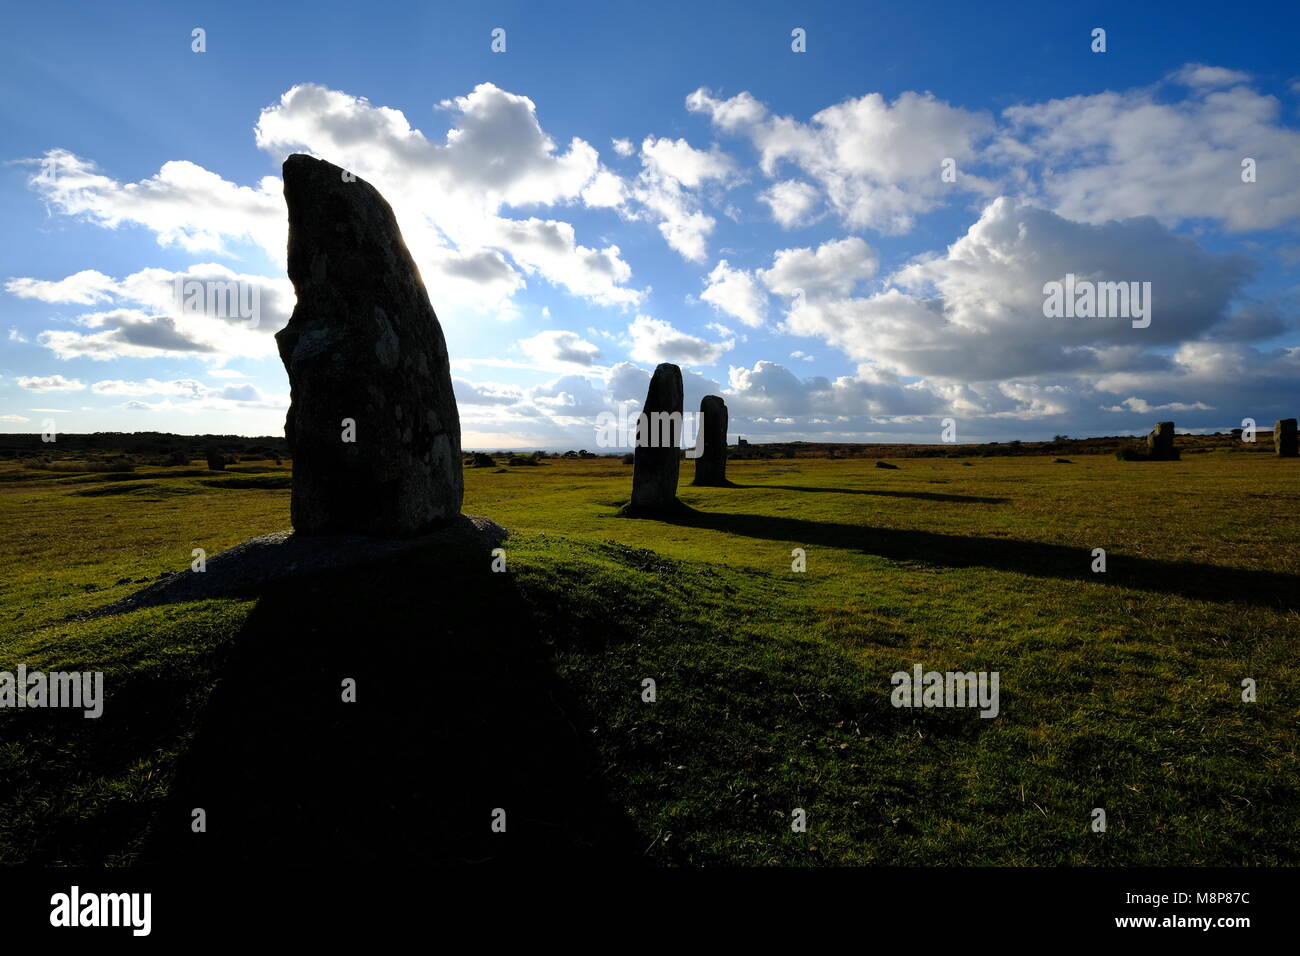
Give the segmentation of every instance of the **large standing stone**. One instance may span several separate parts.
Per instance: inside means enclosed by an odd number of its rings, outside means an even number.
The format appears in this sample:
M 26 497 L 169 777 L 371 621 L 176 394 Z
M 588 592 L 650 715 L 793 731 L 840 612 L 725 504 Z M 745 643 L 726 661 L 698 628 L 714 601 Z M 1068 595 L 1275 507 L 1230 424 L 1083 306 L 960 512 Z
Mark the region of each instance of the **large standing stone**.
M 695 475 L 693 484 L 708 486 L 730 486 L 725 474 L 727 451 L 728 412 L 724 401 L 720 396 L 708 395 L 701 400 L 700 411 L 701 418 L 697 440 L 702 449 L 695 461 Z
M 1297 418 L 1277 420 L 1274 425 L 1273 434 L 1276 454 L 1280 457 L 1297 457 L 1300 452 L 1298 448 L 1297 429 Z
M 1159 422 L 1147 437 L 1147 457 L 1151 460 L 1178 460 L 1179 455 L 1174 446 L 1174 422 Z
M 642 416 L 638 419 L 637 444 L 634 453 L 633 488 L 629 511 L 638 514 L 648 514 L 681 508 L 676 495 L 679 476 L 683 402 L 683 388 L 681 372 L 677 365 L 664 363 L 657 366 L 650 383 Z
M 410 537 L 458 518 L 463 497 L 459 420 L 444 337 L 416 266 L 405 245 L 390 205 L 370 184 L 325 161 L 299 154 L 290 156 L 282 166 L 289 221 L 288 271 L 298 302 L 287 325 L 276 336 L 292 389 L 285 433 L 294 459 L 291 517 L 298 534 L 362 534 Z

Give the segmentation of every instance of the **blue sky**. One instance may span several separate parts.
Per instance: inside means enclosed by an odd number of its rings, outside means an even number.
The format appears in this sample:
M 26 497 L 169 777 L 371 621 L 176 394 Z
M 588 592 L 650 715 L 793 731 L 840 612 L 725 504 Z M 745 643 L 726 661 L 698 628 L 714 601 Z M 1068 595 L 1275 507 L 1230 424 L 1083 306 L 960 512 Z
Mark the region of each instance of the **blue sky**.
M 289 391 L 272 339 L 294 304 L 284 273 L 279 164 L 290 152 L 312 152 L 370 179 L 393 204 L 447 335 L 467 448 L 591 447 L 597 414 L 640 400 L 655 362 L 676 361 L 686 373 L 688 408 L 709 392 L 728 400 L 733 440 L 933 441 L 951 416 L 961 441 L 1145 432 L 1157 418 L 1208 431 L 1297 414 L 1300 364 L 1300 85 L 1294 4 L 1258 5 L 1229 17 L 1210 5 L 1002 5 L 996 15 L 975 4 L 598 4 L 318 4 L 291 12 L 275 4 L 30 5 L 8 12 L 0 52 L 4 145 L 0 170 L 0 430 L 122 430 L 279 434 Z M 1151 282 L 1151 322 L 1043 316 L 1043 284 L 1069 274 L 1097 282 Z M 184 315 L 173 297 L 176 276 L 258 290 L 257 327 L 227 314 Z M 1095 27 L 1106 29 L 1106 52 L 1091 51 Z M 792 51 L 792 29 L 806 31 L 806 52 Z M 493 29 L 505 29 L 505 52 L 491 51 Z M 192 51 L 192 29 L 205 30 L 206 51 Z M 1245 158 L 1255 161 L 1255 182 L 1241 181 Z

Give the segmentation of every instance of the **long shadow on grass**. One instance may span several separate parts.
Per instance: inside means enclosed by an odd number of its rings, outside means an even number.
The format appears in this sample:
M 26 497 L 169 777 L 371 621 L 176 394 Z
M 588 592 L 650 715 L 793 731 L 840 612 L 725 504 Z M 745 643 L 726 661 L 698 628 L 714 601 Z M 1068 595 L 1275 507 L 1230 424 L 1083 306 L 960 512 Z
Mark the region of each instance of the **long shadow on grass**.
M 1300 575 L 1181 562 L 1158 561 L 1108 551 L 1106 573 L 1091 572 L 1092 557 L 1088 549 L 1034 542 L 803 520 L 785 517 L 690 510 L 667 520 L 671 523 L 725 532 L 734 535 L 853 550 L 901 561 L 916 561 L 950 567 L 984 567 L 1023 574 L 1134 588 L 1217 602 L 1238 602 L 1284 608 L 1300 608 Z
M 778 485 L 766 484 L 749 484 L 745 485 L 735 484 L 733 488 L 754 489 L 768 489 L 801 492 L 819 492 L 845 494 L 852 494 L 949 502 L 998 504 L 1007 503 L 1011 499 L 1000 497 L 991 497 L 960 495 L 939 493 L 827 487 Z
M 414 556 L 273 590 L 261 597 L 229 654 L 200 731 L 180 764 L 170 800 L 159 815 L 144 861 L 222 866 L 262 862 L 313 865 L 357 863 L 539 865 L 634 862 L 642 854 L 626 817 L 607 801 L 586 729 L 592 723 L 553 673 L 528 604 L 510 575 L 443 567 Z M 191 832 L 191 811 L 200 806 L 207 813 L 207 833 Z M 495 808 L 505 809 L 506 833 L 490 829 Z M 342 702 L 342 682 L 356 681 L 356 703 Z
M 133 840 L 147 829 L 156 804 L 146 800 L 103 799 L 106 795 L 92 786 L 89 799 L 79 799 L 76 789 L 100 777 L 127 778 L 143 755 L 163 752 L 176 747 L 175 729 L 184 723 L 193 705 L 193 683 L 176 674 L 174 664 L 163 661 L 149 672 L 110 676 L 104 681 L 109 694 L 100 718 L 87 720 L 79 709 L 12 709 L 0 717 L 0 737 L 14 748 L 0 757 L 0 854 L 6 849 L 14 856 L 4 862 L 37 865 L 98 865 L 128 850 Z

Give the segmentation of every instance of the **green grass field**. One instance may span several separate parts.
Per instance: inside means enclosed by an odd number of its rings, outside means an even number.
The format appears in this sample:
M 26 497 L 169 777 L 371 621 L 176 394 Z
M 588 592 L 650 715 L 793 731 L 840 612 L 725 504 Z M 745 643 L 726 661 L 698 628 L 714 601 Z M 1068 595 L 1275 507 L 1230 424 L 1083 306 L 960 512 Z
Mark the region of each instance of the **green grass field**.
M 549 460 L 540 466 L 466 470 L 466 509 L 509 527 L 506 575 L 428 553 L 251 597 L 162 607 L 94 620 L 85 615 L 192 561 L 289 524 L 289 472 L 264 462 L 217 474 L 190 468 L 143 468 L 129 474 L 53 473 L 0 464 L 0 669 L 104 670 L 108 702 L 99 721 L 57 711 L 0 711 L 0 862 L 120 864 L 181 857 L 228 859 L 263 851 L 296 861 L 400 855 L 442 861 L 569 853 L 659 864 L 1223 864 L 1294 864 L 1300 861 L 1300 539 L 1300 463 L 1264 455 L 1209 453 L 1167 463 L 1123 463 L 1109 457 L 898 460 L 894 471 L 860 460 L 800 459 L 732 462 L 733 489 L 680 488 L 694 513 L 672 523 L 616 517 L 630 493 L 631 468 L 613 459 Z M 889 675 L 919 663 L 927 670 L 999 671 L 1001 714 L 893 708 Z M 493 806 L 511 813 L 510 851 L 486 832 Z M 204 805 L 215 822 L 199 844 L 189 832 L 188 809 Z M 337 702 L 338 675 L 360 675 L 357 705 Z M 1092 573 L 1093 548 L 1107 550 L 1107 573 Z M 808 832 L 791 832 L 793 809 L 807 811 Z M 1242 679 L 1257 681 L 1258 701 L 1242 702 Z M 1105 833 L 1090 830 L 1095 807 L 1107 813 Z M 642 701 L 643 679 L 656 680 L 657 701 Z M 792 571 L 793 548 L 805 549 L 806 572 Z

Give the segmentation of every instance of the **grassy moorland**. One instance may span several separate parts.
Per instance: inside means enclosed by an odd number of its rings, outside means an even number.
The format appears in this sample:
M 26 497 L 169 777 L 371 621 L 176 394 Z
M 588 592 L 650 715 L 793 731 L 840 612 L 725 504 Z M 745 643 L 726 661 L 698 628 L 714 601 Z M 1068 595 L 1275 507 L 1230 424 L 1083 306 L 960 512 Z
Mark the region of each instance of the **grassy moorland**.
M 305 862 L 392 858 L 439 862 L 599 858 L 657 864 L 1295 864 L 1300 862 L 1300 535 L 1300 463 L 1258 454 L 1210 452 L 1167 463 L 1127 463 L 1100 456 L 898 460 L 894 471 L 865 460 L 790 459 L 732 462 L 732 489 L 680 489 L 694 513 L 670 523 L 615 517 L 629 493 L 631 469 L 614 459 L 548 460 L 538 466 L 467 469 L 466 509 L 511 528 L 506 573 L 426 552 L 253 595 L 89 619 L 87 613 L 189 564 L 194 547 L 212 555 L 251 536 L 288 526 L 288 470 L 264 462 L 213 474 L 190 466 L 117 473 L 36 471 L 0 463 L 0 669 L 104 670 L 104 717 L 28 709 L 0 712 L 0 862 L 97 863 L 268 858 Z M 999 671 L 1001 714 L 893 708 L 889 675 L 919 663 L 928 670 Z M 208 811 L 209 833 L 190 833 L 190 808 Z M 489 833 L 492 808 L 508 810 L 507 834 Z M 357 704 L 339 702 L 341 678 L 357 679 Z M 1107 810 L 1107 832 L 1089 830 L 1093 807 Z M 792 809 L 807 810 L 808 832 L 791 832 Z M 1107 573 L 1091 572 L 1093 548 L 1107 550 Z M 1258 702 L 1242 703 L 1241 681 L 1257 681 Z M 807 571 L 792 572 L 792 548 L 805 549 Z M 657 701 L 642 701 L 642 679 L 656 680 Z

